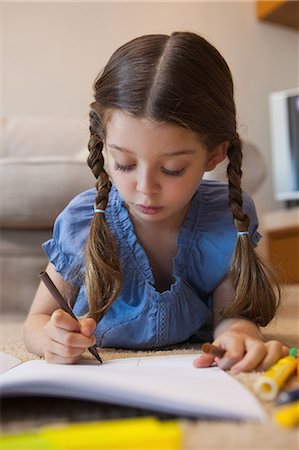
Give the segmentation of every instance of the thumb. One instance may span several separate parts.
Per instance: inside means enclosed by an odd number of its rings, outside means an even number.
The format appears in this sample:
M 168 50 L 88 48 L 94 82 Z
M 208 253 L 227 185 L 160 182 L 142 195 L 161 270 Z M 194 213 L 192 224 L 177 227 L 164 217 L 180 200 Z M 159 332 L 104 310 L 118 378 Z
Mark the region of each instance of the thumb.
M 96 327 L 96 323 L 94 319 L 90 318 L 86 319 L 84 319 L 80 321 L 81 329 L 82 330 L 80 330 L 82 334 L 88 337 L 92 335 Z

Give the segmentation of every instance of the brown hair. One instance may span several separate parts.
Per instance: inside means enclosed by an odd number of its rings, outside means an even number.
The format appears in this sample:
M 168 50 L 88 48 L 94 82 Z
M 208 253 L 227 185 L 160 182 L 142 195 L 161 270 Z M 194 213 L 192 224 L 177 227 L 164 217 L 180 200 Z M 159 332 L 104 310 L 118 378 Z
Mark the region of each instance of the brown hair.
M 169 35 L 147 35 L 134 39 L 116 50 L 94 83 L 94 92 L 95 102 L 91 104 L 89 152 L 88 163 L 96 178 L 97 195 L 95 201 L 96 208 L 106 209 L 111 183 L 105 170 L 102 152 L 105 136 L 105 123 L 108 110 L 124 110 L 136 116 L 174 124 L 187 128 L 199 134 L 207 149 L 211 150 L 225 141 L 229 142 L 228 153 L 229 164 L 227 169 L 229 188 L 229 203 L 237 230 L 248 230 L 249 219 L 242 209 L 243 200 L 241 186 L 242 145 L 236 128 L 236 115 L 232 77 L 228 65 L 216 48 L 199 35 L 188 32 L 176 32 Z M 230 274 L 235 291 L 235 297 L 222 313 L 224 317 L 243 316 L 263 326 L 273 318 L 280 299 L 280 292 L 274 278 L 269 277 L 268 270 L 255 251 L 247 234 L 238 237 L 230 269 Z M 90 310 L 89 315 L 99 321 L 116 296 L 121 288 L 121 273 L 115 241 L 106 223 L 105 214 L 95 214 L 92 222 L 86 250 L 86 273 L 85 280 Z

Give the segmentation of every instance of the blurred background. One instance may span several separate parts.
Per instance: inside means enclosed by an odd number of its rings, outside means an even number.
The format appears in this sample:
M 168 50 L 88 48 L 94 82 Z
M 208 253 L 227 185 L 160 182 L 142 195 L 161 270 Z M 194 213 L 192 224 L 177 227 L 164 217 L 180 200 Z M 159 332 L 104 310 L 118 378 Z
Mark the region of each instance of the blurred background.
M 37 273 L 47 264 L 39 244 L 50 237 L 54 219 L 58 213 L 76 193 L 93 185 L 94 181 L 85 163 L 88 134 L 88 107 L 92 100 L 92 82 L 115 49 L 130 39 L 145 33 L 170 33 L 177 30 L 194 31 L 202 35 L 218 48 L 230 66 L 235 84 L 235 95 L 238 113 L 239 131 L 244 141 L 244 180 L 255 201 L 265 239 L 261 245 L 261 251 L 269 256 L 280 272 L 283 283 L 299 284 L 299 206 L 276 200 L 273 186 L 272 149 L 269 108 L 269 95 L 274 92 L 293 89 L 299 86 L 299 63 L 298 2 L 215 1 L 195 2 L 55 2 L 7 2 L 0 3 L 1 38 L 0 151 L 1 233 L 0 261 L 1 279 L 1 303 L 3 310 L 27 312 L 38 281 Z M 267 7 L 284 3 L 281 13 Z

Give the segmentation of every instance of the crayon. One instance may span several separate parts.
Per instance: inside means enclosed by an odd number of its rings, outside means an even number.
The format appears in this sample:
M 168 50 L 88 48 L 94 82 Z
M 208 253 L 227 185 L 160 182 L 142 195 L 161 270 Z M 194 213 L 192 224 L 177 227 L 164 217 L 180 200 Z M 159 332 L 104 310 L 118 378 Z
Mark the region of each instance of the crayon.
M 110 450 L 114 449 L 147 450 L 180 450 L 182 447 L 182 432 L 178 423 L 174 420 L 164 421 L 160 421 L 153 417 L 140 417 L 142 418 L 125 419 L 96 422 L 72 424 L 64 426 L 49 426 L 41 428 L 35 432 L 0 436 L 0 446 L 2 450 L 23 450 L 25 449 L 36 450 Z
M 208 343 L 204 343 L 201 347 L 201 349 L 204 353 L 211 354 L 217 357 L 221 358 L 224 356 L 225 352 L 225 350 L 216 346 L 212 344 L 207 342 Z
M 299 424 L 299 401 L 297 401 L 280 408 L 274 413 L 274 418 L 275 422 L 282 426 L 287 427 L 293 427 Z
M 40 274 L 40 278 L 44 283 L 55 300 L 61 309 L 68 313 L 71 317 L 78 321 L 77 317 L 74 314 L 72 310 L 62 296 L 47 273 L 48 272 L 42 271 Z M 98 353 L 95 345 L 93 346 L 88 348 L 88 349 L 93 356 L 101 363 L 102 363 L 102 359 L 100 357 Z
M 263 400 L 273 400 L 277 395 L 279 391 L 283 386 L 287 379 L 295 372 L 297 365 L 297 361 L 292 355 L 288 355 L 288 356 L 281 359 L 267 370 L 256 382 L 253 387 L 257 395 Z
M 295 401 L 299 401 L 299 388 L 291 390 L 287 391 L 284 391 L 279 394 L 277 398 L 277 404 L 282 405 L 288 403 L 294 402 Z

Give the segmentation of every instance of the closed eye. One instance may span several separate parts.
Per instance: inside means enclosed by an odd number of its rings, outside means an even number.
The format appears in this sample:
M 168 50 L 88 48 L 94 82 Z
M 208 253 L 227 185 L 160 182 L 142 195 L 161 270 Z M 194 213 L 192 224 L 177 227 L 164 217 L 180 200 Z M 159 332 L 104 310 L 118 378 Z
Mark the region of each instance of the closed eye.
M 161 171 L 166 175 L 175 177 L 176 176 L 180 176 L 184 175 L 184 174 L 186 170 L 187 169 L 183 168 L 179 170 L 170 170 L 163 167 L 162 166 Z M 128 172 L 132 171 L 135 167 L 135 164 L 126 165 L 122 165 L 118 163 L 115 160 L 114 165 L 114 170 L 119 170 L 123 172 Z
M 114 164 L 114 168 L 115 170 L 119 170 L 124 172 L 128 172 L 134 169 L 135 165 L 134 164 L 130 165 L 122 165 L 118 163 L 115 160 Z
M 172 176 L 181 176 L 185 173 L 186 169 L 184 168 L 183 168 L 179 170 L 169 170 L 165 168 L 161 168 L 161 171 L 167 175 Z

